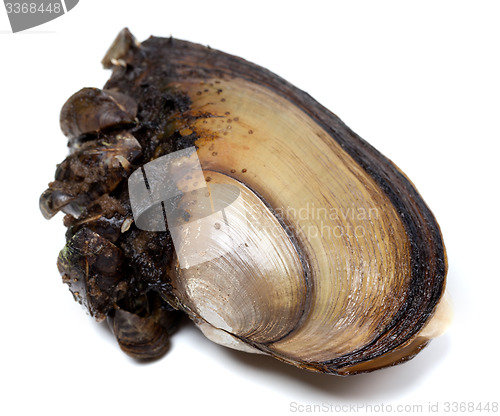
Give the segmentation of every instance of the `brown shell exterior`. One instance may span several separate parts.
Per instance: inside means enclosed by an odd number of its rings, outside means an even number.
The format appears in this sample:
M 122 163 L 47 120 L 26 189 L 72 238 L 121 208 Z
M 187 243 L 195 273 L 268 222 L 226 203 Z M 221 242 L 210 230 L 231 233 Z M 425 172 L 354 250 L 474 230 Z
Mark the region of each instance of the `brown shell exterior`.
M 346 352 L 335 354 L 329 359 L 302 359 L 283 353 L 271 343 L 257 342 L 250 337 L 234 334 L 236 338 L 256 349 L 299 367 L 332 374 L 348 375 L 393 365 L 411 358 L 427 344 L 428 339 L 419 335 L 434 313 L 444 292 L 447 267 L 446 252 L 439 227 L 432 213 L 409 179 L 388 159 L 352 131 L 335 115 L 305 93 L 271 72 L 237 57 L 203 46 L 175 39 L 152 37 L 139 46 L 127 31 L 123 31 L 121 42 L 115 43 L 116 58 L 111 51 L 106 57 L 105 65 L 114 69 L 103 91 L 112 91 L 111 98 L 90 105 L 84 128 L 74 122 L 66 129 L 70 139 L 78 133 L 91 135 L 110 128 L 114 123 L 127 130 L 140 144 L 141 154 L 134 159 L 134 167 L 139 167 L 163 155 L 192 146 L 198 149 L 203 168 L 234 178 L 252 189 L 271 211 L 279 209 L 274 203 L 279 199 L 259 185 L 258 179 L 263 167 L 257 164 L 238 165 L 230 154 L 214 150 L 213 143 L 225 143 L 231 151 L 241 152 L 240 159 L 244 159 L 245 151 L 260 140 L 259 125 L 245 124 L 244 115 L 231 113 L 239 92 L 244 103 L 251 91 L 266 93 L 268 100 L 297 115 L 293 120 L 298 120 L 319 136 L 343 166 L 332 166 L 332 170 L 349 173 L 361 183 L 366 182 L 374 199 L 380 200 L 396 219 L 394 227 L 388 226 L 387 231 L 401 234 L 394 241 L 404 241 L 404 286 L 404 298 L 399 299 L 389 318 L 368 342 Z M 130 293 L 156 291 L 174 307 L 184 309 L 195 321 L 200 319 L 176 293 L 171 243 L 160 243 L 160 237 L 148 236 L 129 225 L 112 242 L 124 253 L 123 268 Z M 153 268 L 142 267 L 141 241 L 147 241 L 150 246 L 165 247 L 167 260 L 157 260 L 161 247 L 148 261 Z M 118 96 L 124 102 L 103 123 L 92 116 L 92 111 L 99 114 L 104 106 L 114 105 Z M 215 121 L 224 123 L 226 132 L 233 126 L 248 143 L 241 145 L 214 125 Z M 306 282 L 315 278 L 308 269 L 308 256 L 298 242 Z M 123 201 L 126 190 L 123 184 L 113 186 L 113 197 Z M 121 223 L 130 215 L 130 207 L 125 204 L 124 213 L 120 213 Z M 129 295 L 121 293 L 114 302 L 124 304 Z M 132 316 L 127 322 L 124 334 L 131 327 L 130 322 L 142 322 Z M 287 219 L 276 215 L 277 220 L 287 227 Z M 120 310 L 119 306 L 107 305 L 108 310 Z M 63 119 L 74 120 L 73 111 Z M 157 342 L 154 349 L 164 351 Z M 135 115 L 134 125 L 127 125 Z M 150 338 L 158 341 L 151 331 Z M 132 269 L 135 275 L 128 275 Z

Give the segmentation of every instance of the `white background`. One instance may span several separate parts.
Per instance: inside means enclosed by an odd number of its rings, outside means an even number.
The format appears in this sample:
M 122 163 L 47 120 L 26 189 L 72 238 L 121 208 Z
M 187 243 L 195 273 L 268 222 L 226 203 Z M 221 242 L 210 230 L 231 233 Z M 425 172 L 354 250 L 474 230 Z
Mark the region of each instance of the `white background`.
M 498 402 L 498 361 L 499 225 L 498 170 L 500 131 L 500 3 L 496 1 L 245 1 L 111 1 L 83 0 L 67 15 L 24 33 L 11 34 L 5 10 L 0 4 L 0 58 L 1 226 L 0 345 L 0 413 L 6 415 L 188 415 L 216 410 L 221 414 L 295 414 L 299 405 L 372 405 L 371 414 L 383 414 L 380 406 L 392 405 L 393 415 L 398 404 L 427 406 L 438 402 L 440 413 L 445 414 L 445 402 Z M 419 356 L 406 364 L 378 372 L 346 378 L 309 373 L 264 357 L 230 351 L 205 339 L 189 322 L 173 336 L 171 350 L 161 361 L 140 365 L 122 354 L 106 327 L 95 323 L 73 300 L 56 269 L 56 256 L 65 243 L 61 214 L 47 222 L 38 211 L 38 197 L 53 177 L 56 165 L 66 156 L 65 139 L 59 129 L 59 110 L 67 98 L 83 86 L 102 87 L 111 72 L 101 69 L 100 60 L 117 33 L 127 25 L 140 41 L 151 35 L 170 36 L 197 42 L 241 56 L 273 71 L 312 95 L 394 162 L 411 178 L 437 217 L 442 229 L 449 256 L 448 288 L 455 305 L 455 321 L 447 334 L 433 341 Z

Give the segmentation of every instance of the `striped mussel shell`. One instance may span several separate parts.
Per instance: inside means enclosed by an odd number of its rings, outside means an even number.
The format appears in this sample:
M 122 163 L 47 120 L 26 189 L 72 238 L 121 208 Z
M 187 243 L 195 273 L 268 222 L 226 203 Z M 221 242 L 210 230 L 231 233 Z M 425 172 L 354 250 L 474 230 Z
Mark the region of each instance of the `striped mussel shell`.
M 109 91 L 103 99 L 118 123 L 139 142 L 142 153 L 132 168 L 125 169 L 134 223 L 127 232 L 168 233 L 175 250 L 154 289 L 171 307 L 184 311 L 209 339 L 233 349 L 266 354 L 301 368 L 330 374 L 347 375 L 370 371 L 409 360 L 444 330 L 449 318 L 449 306 L 445 295 L 446 253 L 438 222 L 412 183 L 396 165 L 348 128 L 339 118 L 308 95 L 270 71 L 242 59 L 207 47 L 171 38 L 152 37 L 140 44 L 124 29 L 102 62 L 114 71 L 103 91 Z M 79 129 L 65 123 L 65 129 L 73 134 Z M 91 125 L 94 132 L 100 126 L 97 121 Z

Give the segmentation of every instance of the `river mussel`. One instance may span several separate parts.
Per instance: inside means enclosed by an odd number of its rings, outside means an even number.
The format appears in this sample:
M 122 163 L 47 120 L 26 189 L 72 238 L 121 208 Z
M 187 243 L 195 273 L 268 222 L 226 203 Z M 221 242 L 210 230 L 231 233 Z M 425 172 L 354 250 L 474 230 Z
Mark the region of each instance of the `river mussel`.
M 69 142 L 69 156 L 58 166 L 55 178 L 40 198 L 41 211 L 47 219 L 59 211 L 65 212 L 67 244 L 58 257 L 58 268 L 73 295 L 98 321 L 107 319 L 123 351 L 136 358 L 158 358 L 167 350 L 168 340 L 181 315 L 186 314 L 210 340 L 235 349 L 266 354 L 301 368 L 336 375 L 351 375 L 393 365 L 412 358 L 445 328 L 450 314 L 445 294 L 446 254 L 438 223 L 412 183 L 394 164 L 347 127 L 340 119 L 302 91 L 273 73 L 237 57 L 210 48 L 177 39 L 152 37 L 141 44 L 124 28 L 102 61 L 106 68 L 112 68 L 112 76 L 103 89 L 84 88 L 68 99 L 61 112 L 61 127 Z

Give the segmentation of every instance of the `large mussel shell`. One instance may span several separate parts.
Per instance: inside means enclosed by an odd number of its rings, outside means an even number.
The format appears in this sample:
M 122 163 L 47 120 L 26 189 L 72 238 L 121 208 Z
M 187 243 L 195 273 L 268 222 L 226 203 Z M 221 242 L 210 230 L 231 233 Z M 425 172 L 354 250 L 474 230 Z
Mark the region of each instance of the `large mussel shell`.
M 200 175 L 178 174 L 169 177 L 179 191 L 173 201 L 181 215 L 167 220 L 177 256 L 169 257 L 163 274 L 159 273 L 155 290 L 174 307 L 185 311 L 208 338 L 232 348 L 268 354 L 293 365 L 310 370 L 343 375 L 369 371 L 409 360 L 439 333 L 446 318 L 444 295 L 447 261 L 443 241 L 437 221 L 414 186 L 398 167 L 347 127 L 336 115 L 272 72 L 234 56 L 190 42 L 152 37 L 140 45 L 125 29 L 106 56 L 105 65 L 114 71 L 104 90 L 132 97 L 138 108 L 134 134 L 141 146 L 141 174 L 149 191 L 155 178 L 146 179 L 148 162 L 190 147 L 195 150 L 183 159 L 198 158 L 207 197 L 214 199 L 214 188 L 236 190 L 222 217 L 202 214 L 196 188 Z M 139 226 L 137 221 L 117 242 L 128 253 L 134 251 L 125 243 Z M 132 320 L 120 312 L 126 328 L 144 324 L 137 317 Z M 152 234 L 166 231 L 150 230 Z

